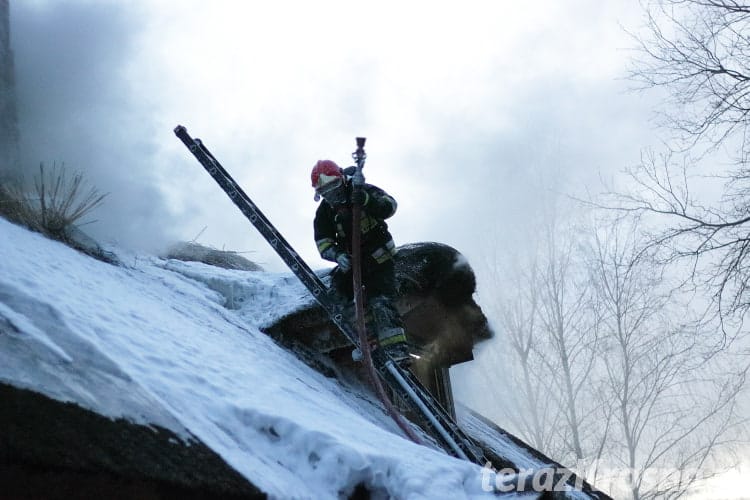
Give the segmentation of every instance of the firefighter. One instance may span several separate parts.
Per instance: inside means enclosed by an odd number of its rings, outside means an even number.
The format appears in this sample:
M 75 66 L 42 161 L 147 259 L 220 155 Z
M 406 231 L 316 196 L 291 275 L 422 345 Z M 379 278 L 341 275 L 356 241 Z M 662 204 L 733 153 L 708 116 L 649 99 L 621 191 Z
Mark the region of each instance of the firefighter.
M 341 168 L 332 160 L 319 160 L 313 168 L 311 176 L 316 202 L 322 198 L 314 219 L 314 237 L 321 257 L 337 264 L 332 277 L 332 284 L 340 295 L 351 304 L 353 298 L 351 248 L 352 207 L 355 203 L 362 207 L 361 232 L 362 279 L 367 297 L 368 332 L 378 347 L 384 349 L 390 357 L 399 363 L 408 363 L 410 356 L 407 341 L 401 318 L 394 304 L 397 294 L 393 257 L 397 250 L 385 220 L 395 213 L 397 206 L 396 200 L 378 187 L 366 183 L 356 193 L 352 188 L 351 178 L 356 171 L 355 167 Z

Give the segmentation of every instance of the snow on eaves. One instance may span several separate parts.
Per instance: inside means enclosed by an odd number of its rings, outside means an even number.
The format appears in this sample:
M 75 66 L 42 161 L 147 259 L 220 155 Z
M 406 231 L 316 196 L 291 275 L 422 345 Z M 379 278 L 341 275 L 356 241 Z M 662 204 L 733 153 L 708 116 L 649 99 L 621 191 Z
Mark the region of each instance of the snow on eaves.
M 102 263 L 0 219 L 0 380 L 65 401 L 72 401 L 107 416 L 161 425 L 185 437 L 196 436 L 271 497 L 285 498 L 333 498 L 350 493 L 358 483 L 365 483 L 373 491 L 401 498 L 471 498 L 487 495 L 482 489 L 480 468 L 403 439 L 393 424 L 366 398 L 309 368 L 262 333 L 257 327 L 309 299 L 290 276 L 222 270 L 195 263 L 165 261 L 154 257 L 122 258 L 131 267 L 117 267 Z M 208 284 L 212 278 L 245 294 L 242 307 L 227 309 L 227 294 Z

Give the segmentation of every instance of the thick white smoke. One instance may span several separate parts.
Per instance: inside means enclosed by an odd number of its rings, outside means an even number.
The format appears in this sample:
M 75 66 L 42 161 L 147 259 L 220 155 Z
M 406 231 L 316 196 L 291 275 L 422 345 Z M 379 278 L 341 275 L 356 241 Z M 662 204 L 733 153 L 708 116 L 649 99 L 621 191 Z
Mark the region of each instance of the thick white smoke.
M 155 177 L 152 156 L 155 150 L 154 133 L 148 109 L 141 104 L 123 74 L 139 31 L 139 10 L 128 3 L 100 2 L 17 2 L 11 2 L 11 39 L 16 62 L 17 98 L 20 134 L 20 157 L 24 177 L 28 181 L 38 174 L 40 161 L 51 167 L 64 164 L 67 171 L 84 173 L 90 184 L 108 195 L 103 205 L 91 216 L 97 220 L 83 229 L 102 240 L 112 240 L 122 245 L 156 248 L 169 239 L 176 220 L 167 208 Z

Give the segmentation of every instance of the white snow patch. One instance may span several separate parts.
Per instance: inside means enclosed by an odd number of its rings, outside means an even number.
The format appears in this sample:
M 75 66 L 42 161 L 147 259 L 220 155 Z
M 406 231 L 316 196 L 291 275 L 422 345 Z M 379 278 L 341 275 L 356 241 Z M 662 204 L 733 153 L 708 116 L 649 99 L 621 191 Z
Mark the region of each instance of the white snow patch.
M 259 331 L 258 326 L 311 299 L 291 275 L 222 270 L 203 265 L 145 257 L 120 259 L 133 265 L 127 269 L 101 263 L 0 219 L 0 380 L 81 405 L 105 415 L 164 426 L 186 438 L 196 436 L 272 498 L 336 498 L 349 493 L 362 481 L 374 492 L 398 498 L 475 498 L 491 494 L 482 490 L 480 467 L 406 440 L 368 395 L 317 373 Z M 240 305 L 233 310 L 226 307 L 228 298 Z
M 468 261 L 464 255 L 460 253 L 457 253 L 453 265 L 454 270 L 462 271 L 468 269 L 472 269 Z

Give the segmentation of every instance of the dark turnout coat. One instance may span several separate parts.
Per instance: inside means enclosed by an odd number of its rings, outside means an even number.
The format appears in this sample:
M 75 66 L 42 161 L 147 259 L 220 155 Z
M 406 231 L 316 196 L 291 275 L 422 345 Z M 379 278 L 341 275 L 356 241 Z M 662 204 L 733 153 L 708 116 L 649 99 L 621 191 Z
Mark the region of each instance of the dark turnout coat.
M 375 262 L 380 263 L 390 259 L 395 252 L 395 245 L 385 220 L 395 213 L 397 206 L 395 199 L 378 187 L 368 184 L 364 184 L 363 189 L 366 194 L 366 202 L 362 209 L 361 230 L 361 248 L 364 262 L 370 256 Z M 327 250 L 332 247 L 351 255 L 351 237 L 352 207 L 350 203 L 343 205 L 333 206 L 323 199 L 316 212 L 314 223 L 315 242 L 322 257 L 327 259 L 330 254 Z M 352 190 L 349 185 L 347 189 Z
M 395 213 L 397 206 L 396 200 L 380 188 L 370 184 L 364 184 L 363 189 L 366 194 L 366 202 L 362 208 L 361 231 L 362 270 L 365 286 L 369 288 L 369 294 L 394 295 L 393 267 L 392 257 L 396 252 L 395 244 L 385 221 Z M 314 236 L 319 252 L 324 259 L 335 261 L 335 257 L 341 252 L 351 254 L 352 246 L 351 232 L 352 214 L 352 203 L 333 206 L 323 199 L 317 210 L 314 221 Z M 339 272 L 339 278 L 343 283 L 350 279 L 350 273 L 343 277 Z M 351 195 L 351 185 L 346 187 Z

